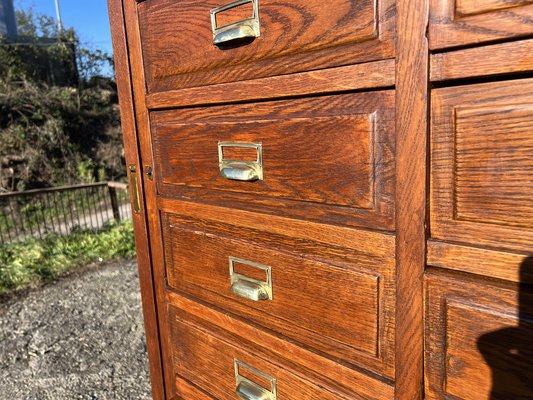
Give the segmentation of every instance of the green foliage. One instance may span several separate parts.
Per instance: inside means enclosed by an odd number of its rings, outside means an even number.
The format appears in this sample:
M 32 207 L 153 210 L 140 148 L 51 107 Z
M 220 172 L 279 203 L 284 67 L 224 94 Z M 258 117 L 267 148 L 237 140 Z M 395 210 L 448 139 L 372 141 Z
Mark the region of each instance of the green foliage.
M 19 36 L 15 43 L 7 41 L 2 47 L 1 53 L 3 62 L 0 66 L 0 73 L 3 77 L 7 75 L 14 80 L 44 80 L 49 84 L 53 84 L 55 72 L 64 70 L 71 75 L 79 75 L 83 83 L 87 83 L 95 76 L 100 76 L 113 68 L 113 59 L 111 55 L 104 51 L 83 46 L 74 28 L 67 28 L 59 31 L 55 20 L 52 16 L 37 13 L 32 6 L 16 11 L 18 32 Z
M 116 93 L 96 88 L 49 87 L 28 80 L 21 85 L 13 85 L 0 79 L 0 160 L 2 167 L 0 178 L 0 186 L 9 191 L 31 188 L 93 181 L 98 178 L 98 170 L 103 170 L 107 178 L 112 180 L 121 178 L 124 174 L 122 147 L 118 110 L 114 98 Z
M 116 89 L 114 82 L 106 78 L 95 78 L 110 61 L 110 56 L 100 50 L 91 50 L 80 47 L 76 32 L 70 28 L 58 33 L 54 20 L 50 17 L 37 14 L 31 9 L 17 12 L 20 43 L 0 42 L 0 126 L 0 191 L 18 191 L 27 189 L 101 180 L 121 180 L 125 175 Z M 72 84 L 74 73 L 77 84 Z
M 128 220 L 117 224 L 113 224 L 96 233 L 92 231 L 79 231 L 65 237 L 50 235 L 43 240 L 33 239 L 18 243 L 0 246 L 0 294 L 27 286 L 37 282 L 51 280 L 78 266 L 97 261 L 104 261 L 119 258 L 132 258 L 135 254 L 135 247 L 132 221 Z
M 59 34 L 56 22 L 52 16 L 36 13 L 32 5 L 25 10 L 16 9 L 17 24 L 17 28 L 19 36 L 34 38 L 45 37 L 49 38 L 58 36 Z M 65 32 L 67 36 L 73 38 L 75 33 L 70 29 Z

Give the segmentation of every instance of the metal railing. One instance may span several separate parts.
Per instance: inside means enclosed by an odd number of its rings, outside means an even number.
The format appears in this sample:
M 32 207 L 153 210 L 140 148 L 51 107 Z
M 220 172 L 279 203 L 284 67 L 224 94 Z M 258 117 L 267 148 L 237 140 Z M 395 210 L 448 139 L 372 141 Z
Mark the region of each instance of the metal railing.
M 85 229 L 98 230 L 113 220 L 118 221 L 131 217 L 131 210 L 129 202 L 129 196 L 126 184 L 117 182 L 102 182 L 97 183 L 6 193 L 0 194 L 0 244 L 15 242 L 31 237 L 42 238 L 51 233 L 66 235 L 77 229 Z

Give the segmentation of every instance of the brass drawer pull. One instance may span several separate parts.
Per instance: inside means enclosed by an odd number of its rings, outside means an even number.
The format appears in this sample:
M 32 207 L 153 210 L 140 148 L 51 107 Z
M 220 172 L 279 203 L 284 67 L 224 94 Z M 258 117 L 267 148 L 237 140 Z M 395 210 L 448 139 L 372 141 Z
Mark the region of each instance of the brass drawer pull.
M 277 397 L 276 392 L 276 380 L 260 371 L 236 359 L 234 361 L 236 385 L 236 393 L 242 400 L 276 400 Z M 270 382 L 270 390 L 266 389 L 240 374 L 240 368 L 246 369 L 253 373 Z
M 215 45 L 227 44 L 232 41 L 246 39 L 252 39 L 260 36 L 260 27 L 258 9 L 258 0 L 238 0 L 229 4 L 212 9 L 210 12 L 213 36 L 213 41 Z M 219 27 L 217 27 L 216 15 L 221 12 L 247 3 L 251 3 L 253 8 L 253 17 Z
M 262 144 L 248 143 L 220 142 L 218 144 L 219 161 L 220 175 L 226 179 L 242 181 L 254 181 L 263 179 L 262 152 Z M 230 147 L 251 148 L 256 150 L 257 156 L 255 161 L 225 159 L 223 151 L 224 147 Z
M 272 300 L 273 296 L 272 287 L 272 276 L 271 267 L 230 256 L 229 259 L 229 263 L 231 291 L 236 295 L 253 301 L 266 300 Z M 261 281 L 235 272 L 235 263 L 244 264 L 251 267 L 257 268 L 264 271 L 266 275 L 266 281 Z

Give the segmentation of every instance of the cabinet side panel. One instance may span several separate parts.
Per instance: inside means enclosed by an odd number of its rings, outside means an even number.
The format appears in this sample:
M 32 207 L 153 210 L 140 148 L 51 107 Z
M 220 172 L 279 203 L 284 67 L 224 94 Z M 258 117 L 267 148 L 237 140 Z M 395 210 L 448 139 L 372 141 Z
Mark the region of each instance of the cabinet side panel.
M 159 331 L 153 281 L 152 267 L 144 207 L 140 214 L 132 213 L 135 236 L 142 302 L 152 387 L 152 395 L 154 400 L 165 400 L 159 337 Z M 121 123 L 123 134 L 125 157 L 127 164 L 141 165 L 137 145 L 137 134 L 135 120 L 135 114 L 131 84 L 123 9 L 121 0 L 109 0 L 108 5 L 113 45 L 117 87 L 120 105 Z M 144 195 L 141 189 L 140 194 L 141 204 L 144 204 Z M 142 181 L 137 184 L 142 188 Z

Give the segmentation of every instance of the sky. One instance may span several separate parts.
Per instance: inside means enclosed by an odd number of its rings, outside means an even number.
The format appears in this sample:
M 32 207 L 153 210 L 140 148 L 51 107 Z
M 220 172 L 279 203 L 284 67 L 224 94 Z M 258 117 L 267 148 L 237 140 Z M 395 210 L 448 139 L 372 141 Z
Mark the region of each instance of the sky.
M 112 55 L 112 48 L 107 5 L 107 0 L 59 0 L 62 21 L 65 28 L 73 27 L 78 34 L 84 47 L 91 49 L 100 49 Z M 49 15 L 55 18 L 56 14 L 54 0 L 14 0 L 14 5 L 16 9 L 26 9 L 32 6 L 36 12 Z

